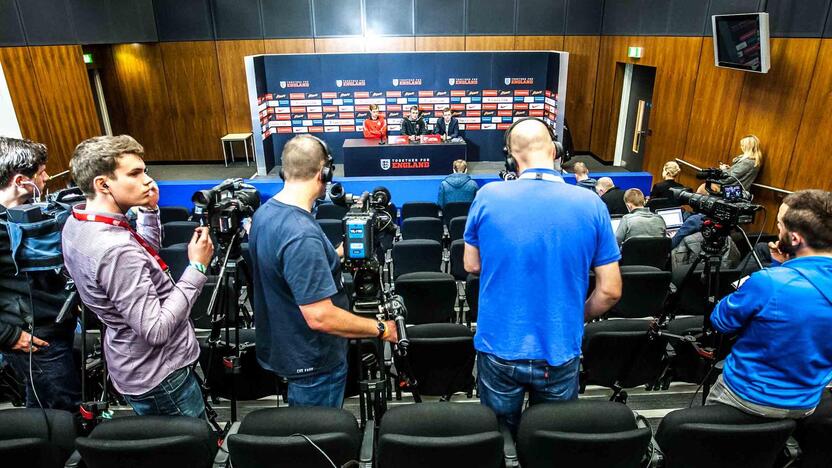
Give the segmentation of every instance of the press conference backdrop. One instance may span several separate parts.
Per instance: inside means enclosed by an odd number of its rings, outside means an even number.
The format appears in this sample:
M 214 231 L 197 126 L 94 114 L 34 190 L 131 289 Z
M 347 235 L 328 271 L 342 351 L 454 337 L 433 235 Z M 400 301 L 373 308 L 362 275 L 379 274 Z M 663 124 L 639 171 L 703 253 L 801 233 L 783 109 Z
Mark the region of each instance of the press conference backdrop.
M 446 105 L 459 115 L 460 129 L 468 144 L 468 161 L 497 161 L 502 159 L 503 133 L 515 119 L 530 116 L 539 117 L 554 125 L 558 138 L 562 140 L 568 58 L 566 52 L 532 51 L 528 52 L 467 52 L 257 55 L 245 57 L 258 174 L 266 175 L 279 161 L 284 144 L 295 134 L 311 133 L 326 141 L 337 163 L 343 162 L 342 146 L 345 139 L 362 137 L 363 121 L 369 117 L 369 104 L 377 104 L 386 116 L 390 134 L 398 134 L 410 107 L 416 105 L 423 112 L 430 130 Z

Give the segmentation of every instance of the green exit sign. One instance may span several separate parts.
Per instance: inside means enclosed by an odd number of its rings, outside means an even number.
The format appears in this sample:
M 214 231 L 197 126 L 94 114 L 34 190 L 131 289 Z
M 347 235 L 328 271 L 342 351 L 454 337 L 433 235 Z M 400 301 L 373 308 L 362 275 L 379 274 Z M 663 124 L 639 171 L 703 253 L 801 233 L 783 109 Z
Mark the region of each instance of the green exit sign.
M 628 57 L 631 58 L 642 58 L 643 54 L 643 47 L 629 47 L 628 50 Z
M 92 64 L 93 62 L 93 55 L 90 53 L 87 53 L 83 54 L 83 59 L 85 64 Z

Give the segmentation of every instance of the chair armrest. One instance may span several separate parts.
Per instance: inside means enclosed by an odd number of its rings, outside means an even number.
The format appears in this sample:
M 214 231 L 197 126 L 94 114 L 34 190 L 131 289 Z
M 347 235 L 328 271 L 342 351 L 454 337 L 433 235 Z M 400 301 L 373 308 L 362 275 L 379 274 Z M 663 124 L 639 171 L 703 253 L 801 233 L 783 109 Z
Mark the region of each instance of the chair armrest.
M 361 468 L 372 468 L 373 464 L 373 455 L 375 440 L 375 420 L 368 420 L 365 429 L 360 450 L 359 461 Z
M 224 437 L 222 444 L 216 454 L 213 464 L 213 468 L 224 468 L 228 466 L 229 457 L 228 440 L 229 436 L 237 433 L 240 426 L 240 421 L 233 423 Z
M 81 455 L 76 449 L 70 456 L 68 460 L 67 460 L 65 464 L 65 468 L 81 468 L 86 467 L 82 460 Z
M 500 428 L 500 432 L 502 433 L 504 441 L 504 454 L 505 466 L 506 468 L 519 467 L 519 463 L 513 436 L 509 428 L 501 423 Z

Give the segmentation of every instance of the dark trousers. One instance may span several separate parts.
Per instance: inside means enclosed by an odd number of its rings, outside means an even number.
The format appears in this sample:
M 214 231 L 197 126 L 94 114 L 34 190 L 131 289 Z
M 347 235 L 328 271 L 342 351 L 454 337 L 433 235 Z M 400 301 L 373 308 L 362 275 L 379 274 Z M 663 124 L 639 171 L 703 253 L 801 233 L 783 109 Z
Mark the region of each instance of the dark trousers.
M 73 335 L 69 334 L 61 337 L 54 337 L 46 340 L 51 344 L 47 347 L 42 347 L 36 352 L 31 354 L 31 374 L 37 396 L 44 408 L 59 409 L 77 413 L 81 402 L 79 370 L 76 366 L 73 356 Z M 29 353 L 21 352 L 11 352 L 3 354 L 14 371 L 26 384 L 26 406 L 32 408 L 38 407 L 38 402 L 35 396 L 30 379 Z

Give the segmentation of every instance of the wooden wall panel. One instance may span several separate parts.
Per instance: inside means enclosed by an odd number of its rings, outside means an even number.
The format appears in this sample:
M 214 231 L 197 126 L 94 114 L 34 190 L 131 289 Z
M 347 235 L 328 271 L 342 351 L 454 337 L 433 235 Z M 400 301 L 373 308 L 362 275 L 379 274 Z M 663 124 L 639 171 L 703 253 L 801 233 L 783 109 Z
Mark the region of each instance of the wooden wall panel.
M 264 54 L 264 45 L 262 40 L 238 40 L 236 41 L 217 41 L 217 52 L 227 130 L 230 133 L 247 133 L 252 131 L 251 112 L 248 94 L 248 89 L 244 59 L 248 55 Z
M 353 38 L 315 38 L 314 40 L 316 53 L 334 53 L 357 52 L 365 52 L 365 41 L 363 37 L 355 37 Z
M 600 36 L 564 36 L 563 50 L 569 53 L 569 68 L 567 86 L 566 114 L 576 150 L 583 151 L 588 151 L 590 147 L 590 142 L 597 70 L 600 41 Z
M 506 50 L 513 50 L 515 38 L 514 36 L 465 36 L 465 51 L 483 51 Z
M 66 169 L 76 145 L 85 139 L 102 134 L 93 99 L 90 85 L 80 46 L 44 46 L 29 48 L 43 106 L 38 112 L 42 112 L 49 122 L 51 137 L 50 158 L 52 171 Z
M 757 180 L 761 183 L 783 188 L 794 148 L 820 45 L 820 39 L 771 39 L 771 69 L 767 75 L 750 74 L 746 77 L 734 131 L 733 141 L 738 142 L 746 134 L 756 134 L 761 140 L 765 159 L 763 168 Z
M 45 144 L 50 154 L 53 148 L 48 119 L 43 111 L 44 106 L 28 48 L 24 47 L 0 47 L 0 59 L 22 135 L 26 138 Z M 63 163 L 57 159 L 47 165 L 50 172 L 60 172 L 65 169 L 59 169 Z
M 214 42 L 170 42 L 161 44 L 161 50 L 172 113 L 174 131 L 177 142 L 177 159 L 182 160 L 222 160 L 222 151 L 220 139 L 227 131 L 223 102 L 220 75 L 217 60 L 216 46 Z
M 716 67 L 714 63 L 713 42 L 712 38 L 704 38 L 702 47 L 692 109 L 690 115 L 684 159 L 700 167 L 716 167 L 720 161 L 726 162 L 730 161 L 730 155 L 736 153 L 739 143 L 733 140 L 734 126 L 737 117 L 744 81 L 748 73 L 740 71 Z
M 830 109 L 832 109 L 832 39 L 823 39 L 821 45 L 800 127 L 785 184 L 787 190 L 797 190 L 809 188 L 817 188 L 825 190 L 832 190 L 832 159 L 827 148 L 832 148 L 832 134 L 829 130 L 830 118 Z
M 131 135 L 145 147 L 145 159 L 149 161 L 178 161 L 180 153 L 177 148 L 179 140 L 174 131 L 171 106 L 162 58 L 161 48 L 159 44 L 121 44 L 112 46 L 112 54 L 115 74 L 118 78 L 121 100 L 125 108 L 125 120 L 127 128 L 123 132 Z
M 417 51 L 461 51 L 465 50 L 465 37 L 461 36 L 439 36 L 435 37 L 415 37 L 415 46 Z
M 514 49 L 517 50 L 563 50 L 564 44 L 564 36 L 515 36 Z
M 268 39 L 264 40 L 265 54 L 307 53 L 315 53 L 315 44 L 313 39 L 309 38 L 310 39 Z
M 365 41 L 365 48 L 366 52 L 411 52 L 416 50 L 415 37 L 410 36 L 408 37 L 381 37 L 367 38 Z

